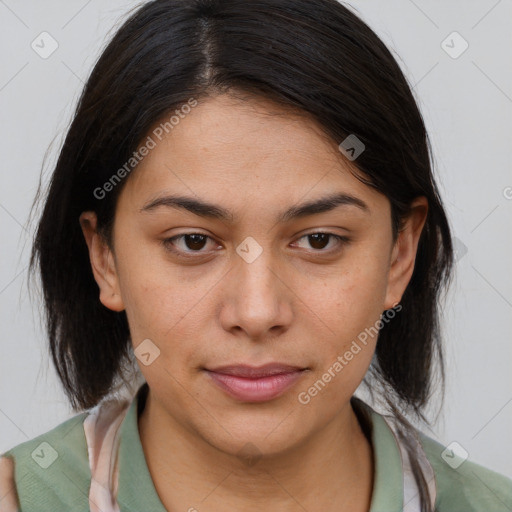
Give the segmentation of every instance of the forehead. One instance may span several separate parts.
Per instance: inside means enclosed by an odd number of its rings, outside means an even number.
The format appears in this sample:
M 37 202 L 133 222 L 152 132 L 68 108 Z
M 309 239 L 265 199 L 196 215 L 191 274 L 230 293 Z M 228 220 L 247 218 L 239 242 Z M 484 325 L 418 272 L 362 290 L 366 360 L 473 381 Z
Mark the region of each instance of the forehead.
M 307 115 L 300 115 L 259 97 L 248 97 L 243 100 L 224 95 L 202 101 L 179 118 L 179 122 L 163 131 L 168 115 L 154 125 L 148 135 L 155 145 L 138 165 L 126 184 L 126 194 L 139 209 L 165 191 L 207 198 L 212 202 L 229 202 L 243 206 L 247 198 L 257 198 L 267 204 L 295 201 L 341 191 L 354 195 L 364 196 L 371 201 L 375 201 L 380 194 L 358 180 L 351 172 L 358 171 L 339 151 L 336 142 L 327 136 L 317 122 Z
M 185 162 L 192 161 L 200 168 L 203 161 L 206 165 L 213 161 L 224 169 L 239 169 L 244 162 L 256 167 L 260 164 L 267 166 L 273 162 L 290 161 L 297 160 L 297 164 L 304 161 L 309 165 L 317 162 L 321 164 L 328 162 L 333 163 L 341 157 L 333 141 L 329 139 L 320 126 L 310 115 L 282 107 L 265 99 L 249 95 L 243 99 L 226 95 L 221 95 L 211 98 L 204 99 L 186 115 L 174 120 L 176 124 L 171 127 L 165 124 L 168 115 L 154 125 L 151 132 L 164 128 L 161 140 L 156 140 L 157 146 L 144 162 L 150 165 L 165 160 L 172 159 Z M 304 165 L 296 165 L 300 170 Z

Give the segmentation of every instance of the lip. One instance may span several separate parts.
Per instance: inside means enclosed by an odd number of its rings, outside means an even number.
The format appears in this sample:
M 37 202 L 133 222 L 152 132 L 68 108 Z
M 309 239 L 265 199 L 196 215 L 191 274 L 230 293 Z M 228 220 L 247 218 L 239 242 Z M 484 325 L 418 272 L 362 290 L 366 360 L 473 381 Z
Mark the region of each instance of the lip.
M 281 395 L 295 383 L 303 374 L 308 369 L 277 363 L 271 363 L 266 365 L 255 367 L 247 365 L 231 365 L 216 368 L 212 370 L 206 369 L 205 370 L 215 384 L 230 396 L 241 401 L 248 402 L 263 402 L 276 398 Z

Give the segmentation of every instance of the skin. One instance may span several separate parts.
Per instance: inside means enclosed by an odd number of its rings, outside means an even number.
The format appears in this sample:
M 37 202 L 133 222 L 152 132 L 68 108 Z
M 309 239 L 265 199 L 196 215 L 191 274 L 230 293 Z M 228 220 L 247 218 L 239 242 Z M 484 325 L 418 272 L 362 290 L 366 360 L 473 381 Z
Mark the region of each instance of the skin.
M 14 462 L 12 458 L 8 457 L 0 457 L 0 510 L 3 512 L 17 512 L 19 508 L 19 501 L 16 488 L 14 474 Z
M 116 206 L 113 249 L 108 247 L 96 231 L 95 212 L 84 212 L 80 218 L 102 304 L 114 311 L 126 310 L 134 348 L 149 338 L 161 353 L 150 365 L 138 364 L 150 388 L 145 408 L 139 419 L 139 433 L 150 472 L 163 505 L 169 510 L 248 511 L 367 511 L 370 507 L 374 469 L 371 444 L 365 436 L 349 401 L 367 371 L 378 340 L 369 336 L 367 344 L 306 406 L 298 401 L 298 394 L 308 390 L 349 348 L 360 332 L 376 324 L 382 312 L 398 304 L 412 275 L 419 237 L 427 215 L 427 198 L 417 197 L 395 245 L 392 238 L 390 203 L 386 197 L 358 180 L 350 171 L 355 169 L 315 122 L 255 96 L 241 99 L 223 94 L 201 102 L 146 156 L 124 185 Z M 215 385 L 201 368 L 240 363 L 257 366 L 270 362 L 280 362 L 309 368 L 284 395 L 266 402 L 248 403 L 233 399 Z M 278 224 L 277 215 L 289 207 L 335 192 L 350 193 L 368 204 L 369 214 L 354 206 L 345 206 Z M 234 218 L 229 222 L 197 216 L 185 210 L 164 207 L 140 211 L 151 199 L 175 192 L 231 209 Z M 249 264 L 235 250 L 248 237 L 255 238 L 263 252 Z M 162 240 L 192 232 L 209 236 L 198 243 L 181 238 L 167 245 L 192 257 L 179 257 L 163 245 Z M 316 241 L 304 235 L 321 231 L 351 238 L 344 246 L 332 238 Z M 248 442 L 259 455 L 251 465 L 239 453 Z

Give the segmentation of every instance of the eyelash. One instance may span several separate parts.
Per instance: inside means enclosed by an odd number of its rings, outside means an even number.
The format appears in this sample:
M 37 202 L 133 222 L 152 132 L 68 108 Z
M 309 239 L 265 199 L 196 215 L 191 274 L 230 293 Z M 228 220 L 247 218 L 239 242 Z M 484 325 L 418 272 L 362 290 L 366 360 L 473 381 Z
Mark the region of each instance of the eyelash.
M 198 256 L 190 255 L 195 253 L 198 255 L 207 254 L 207 251 L 185 251 L 175 250 L 173 242 L 176 240 L 185 238 L 187 236 L 194 235 L 198 235 L 208 239 L 213 240 L 211 237 L 202 233 L 194 232 L 186 233 L 162 240 L 162 243 L 165 249 L 183 258 L 197 258 Z M 319 231 L 306 234 L 297 239 L 301 240 L 310 236 L 320 234 L 327 235 L 337 240 L 338 247 L 329 250 L 317 249 L 312 249 L 311 252 L 319 254 L 329 254 L 337 252 L 350 242 L 350 238 L 345 236 L 333 234 L 328 232 Z

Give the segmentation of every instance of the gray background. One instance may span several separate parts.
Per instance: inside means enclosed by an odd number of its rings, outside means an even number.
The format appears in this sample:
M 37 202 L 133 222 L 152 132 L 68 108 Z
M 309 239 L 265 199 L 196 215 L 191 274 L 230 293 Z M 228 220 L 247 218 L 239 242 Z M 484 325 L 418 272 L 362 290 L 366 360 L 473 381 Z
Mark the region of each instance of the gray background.
M 512 70 L 510 65 L 512 0 L 447 1 L 405 0 L 357 0 L 350 3 L 398 55 L 400 63 L 416 93 L 432 139 L 436 163 L 436 175 L 457 241 L 458 253 L 455 282 L 447 298 L 444 314 L 448 376 L 445 410 L 427 434 L 447 445 L 456 440 L 469 454 L 470 459 L 512 477 L 512 374 L 512 274 L 510 266 L 512 259 L 512 179 L 511 166 L 512 102 Z M 3 327 L 0 364 L 0 452 L 46 431 L 72 416 L 46 351 L 37 292 L 31 303 L 27 290 L 27 264 L 34 223 L 28 224 L 28 212 L 38 185 L 45 151 L 55 138 L 43 172 L 43 183 L 47 182 L 64 133 L 84 82 L 106 39 L 137 1 L 66 0 L 0 0 L 1 67 L 0 72 L 1 151 L 0 192 L 0 320 Z M 43 30 L 51 34 L 60 46 L 48 59 L 42 59 L 30 46 Z M 452 58 L 441 45 L 454 55 L 464 48 L 462 39 L 448 35 L 456 30 L 470 46 L 458 58 Z

